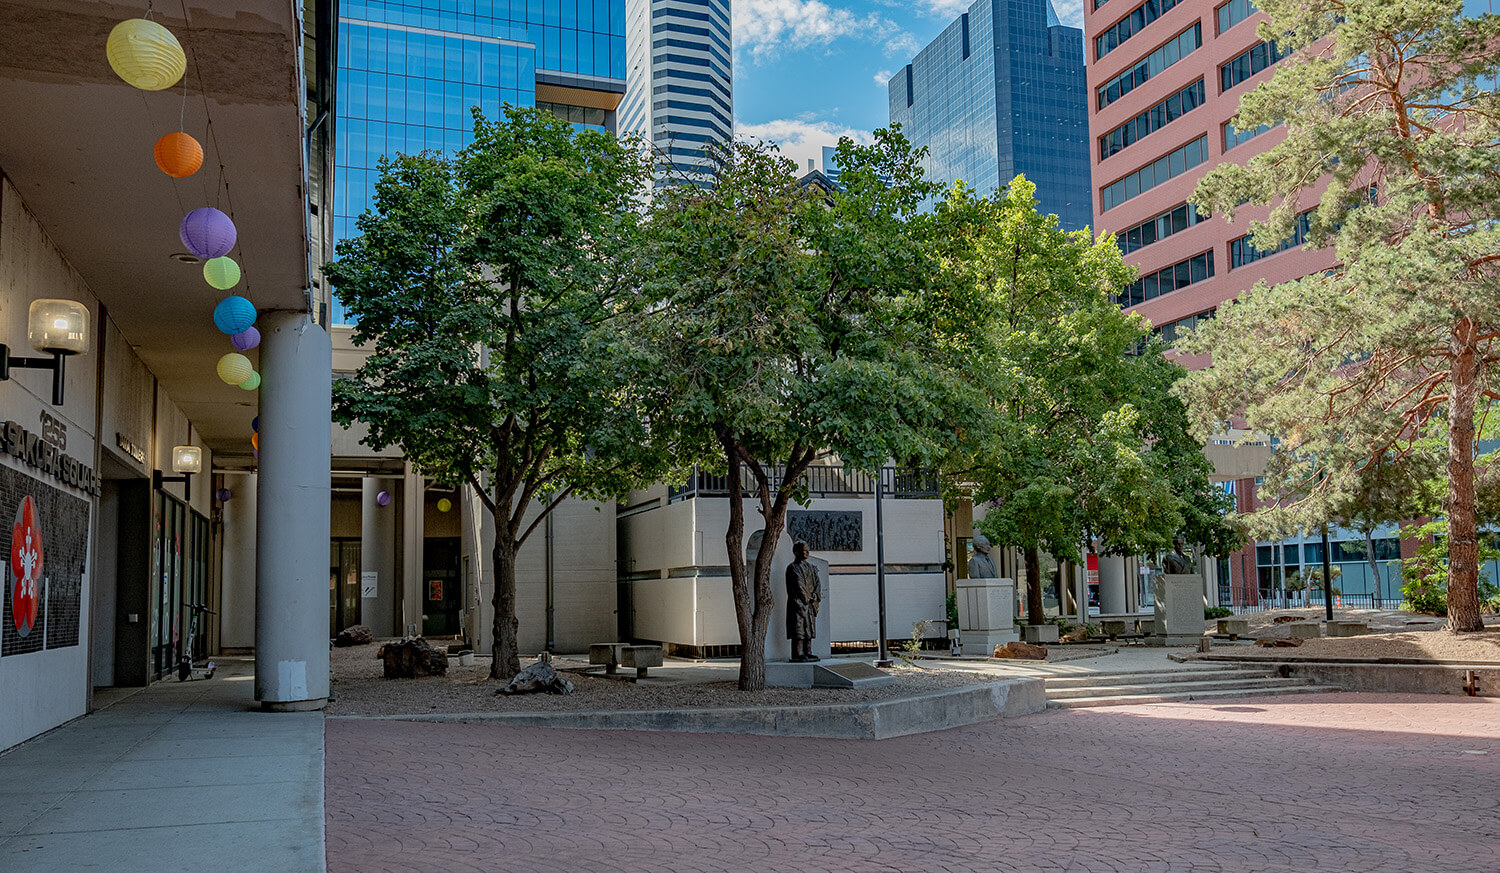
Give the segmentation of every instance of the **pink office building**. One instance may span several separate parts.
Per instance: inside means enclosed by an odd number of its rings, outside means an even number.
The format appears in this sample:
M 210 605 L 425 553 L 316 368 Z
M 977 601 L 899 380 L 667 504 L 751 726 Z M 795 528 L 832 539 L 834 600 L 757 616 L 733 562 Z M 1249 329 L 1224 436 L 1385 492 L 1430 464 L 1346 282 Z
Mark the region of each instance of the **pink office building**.
M 1264 216 L 1264 210 L 1244 208 L 1233 225 L 1221 217 L 1201 218 L 1187 201 L 1199 179 L 1219 162 L 1242 162 L 1283 138 L 1281 129 L 1239 131 L 1232 125 L 1240 97 L 1272 73 L 1278 59 L 1276 49 L 1257 38 L 1256 26 L 1264 17 L 1249 0 L 1085 0 L 1085 34 L 1095 228 L 1117 234 L 1126 262 L 1138 265 L 1140 280 L 1121 294 L 1121 304 L 1142 313 L 1168 342 L 1261 279 L 1275 284 L 1332 266 L 1332 250 L 1302 251 L 1300 237 L 1269 253 L 1257 252 L 1246 239 L 1249 219 Z M 1272 568 L 1259 568 L 1253 546 L 1204 570 L 1222 603 L 1257 603 Z M 1225 446 L 1208 447 L 1221 478 L 1234 482 L 1240 511 L 1253 511 L 1255 464 L 1265 453 L 1234 451 Z M 1305 207 L 1317 203 L 1309 194 Z

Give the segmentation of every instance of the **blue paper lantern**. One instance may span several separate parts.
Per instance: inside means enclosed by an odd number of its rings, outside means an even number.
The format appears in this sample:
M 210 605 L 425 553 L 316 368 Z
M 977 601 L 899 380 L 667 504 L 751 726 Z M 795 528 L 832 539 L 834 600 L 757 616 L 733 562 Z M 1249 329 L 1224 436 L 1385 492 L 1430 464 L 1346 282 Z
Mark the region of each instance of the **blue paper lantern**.
M 253 432 L 258 432 L 258 415 L 252 419 L 251 426 Z
M 230 296 L 221 301 L 215 308 L 213 318 L 216 327 L 222 332 L 232 336 L 243 333 L 253 325 L 257 316 L 255 306 L 247 299 L 240 296 Z
M 233 221 L 224 213 L 212 207 L 202 207 L 189 213 L 180 223 L 180 237 L 185 247 L 196 256 L 206 259 L 218 258 L 229 254 L 235 246 L 237 234 Z

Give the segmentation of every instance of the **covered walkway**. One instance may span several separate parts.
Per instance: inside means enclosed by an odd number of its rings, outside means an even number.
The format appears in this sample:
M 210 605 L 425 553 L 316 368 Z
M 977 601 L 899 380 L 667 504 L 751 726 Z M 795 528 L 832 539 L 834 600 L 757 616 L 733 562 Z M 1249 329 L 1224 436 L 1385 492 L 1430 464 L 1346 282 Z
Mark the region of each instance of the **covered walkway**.
M 240 873 L 316 873 L 323 870 L 323 717 L 320 712 L 270 713 L 259 711 L 253 698 L 254 662 L 248 659 L 223 661 L 215 679 L 182 683 L 169 679 L 127 694 L 110 705 L 41 736 L 0 756 L 0 869 L 12 872 L 108 869 L 117 873 L 231 870 Z

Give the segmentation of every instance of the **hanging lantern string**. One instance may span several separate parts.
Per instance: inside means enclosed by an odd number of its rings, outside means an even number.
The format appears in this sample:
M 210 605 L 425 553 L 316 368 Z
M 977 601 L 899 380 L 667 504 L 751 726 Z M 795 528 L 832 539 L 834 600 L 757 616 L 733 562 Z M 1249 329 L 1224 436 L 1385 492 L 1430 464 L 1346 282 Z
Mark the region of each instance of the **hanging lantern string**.
M 140 91 L 140 97 L 150 126 L 153 130 L 160 129 L 154 119 L 151 105 L 144 91 Z M 171 188 L 179 207 L 179 214 L 184 214 L 188 211 L 179 186 L 172 181 Z M 186 75 L 183 82 L 186 83 Z
M 200 100 L 203 105 L 206 120 L 205 131 L 205 152 L 211 143 L 215 161 L 218 166 L 218 182 L 213 200 L 216 207 L 227 214 L 238 225 L 227 178 L 227 169 L 223 162 L 223 152 L 219 145 L 202 69 L 195 59 L 195 41 L 190 39 L 184 49 L 190 53 L 190 68 L 199 81 Z M 180 0 L 185 30 L 191 36 L 194 30 L 185 0 Z M 238 239 L 233 253 L 242 266 L 245 261 Z M 250 280 L 244 278 L 243 296 L 250 297 Z M 202 184 L 208 185 L 207 173 Z M 205 199 L 209 198 L 205 189 Z

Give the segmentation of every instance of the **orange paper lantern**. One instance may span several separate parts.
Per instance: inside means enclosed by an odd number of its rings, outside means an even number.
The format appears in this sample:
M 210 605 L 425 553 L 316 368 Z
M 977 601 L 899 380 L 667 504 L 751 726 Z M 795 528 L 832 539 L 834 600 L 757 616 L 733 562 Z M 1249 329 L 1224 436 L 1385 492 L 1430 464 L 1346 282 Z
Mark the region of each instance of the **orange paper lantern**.
M 161 137 L 156 143 L 154 149 L 155 162 L 164 173 L 175 178 L 182 178 L 192 175 L 201 167 L 204 155 L 203 150 L 198 141 L 186 133 L 174 132 Z

